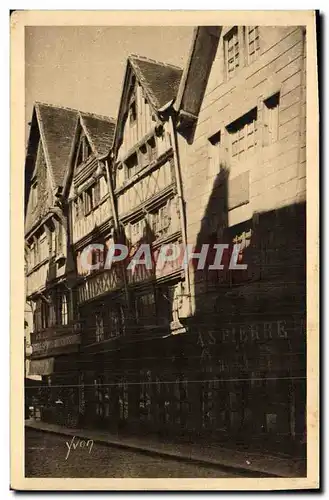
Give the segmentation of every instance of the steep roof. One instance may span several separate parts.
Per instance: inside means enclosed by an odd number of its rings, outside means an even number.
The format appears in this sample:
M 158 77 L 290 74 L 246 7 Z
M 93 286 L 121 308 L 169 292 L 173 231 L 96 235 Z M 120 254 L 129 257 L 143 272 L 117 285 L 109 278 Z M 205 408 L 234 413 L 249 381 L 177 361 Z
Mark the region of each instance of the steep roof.
M 108 153 L 113 143 L 115 126 L 115 120 L 112 118 L 87 112 L 80 111 L 75 109 L 44 103 L 36 102 L 35 105 L 36 114 L 47 162 L 50 169 L 50 172 L 55 188 L 62 186 L 68 169 L 74 139 L 77 125 L 80 118 L 97 156 L 101 156 Z
M 161 107 L 176 97 L 183 70 L 176 66 L 166 63 L 157 61 L 133 54 L 128 58 L 137 76 L 147 93 L 149 98 L 156 109 Z
M 35 105 L 37 120 L 39 125 L 41 137 L 47 162 L 50 169 L 50 173 L 55 187 L 61 186 L 67 169 L 77 121 L 77 111 L 44 103 L 37 102 Z
M 80 112 L 81 118 L 86 130 L 87 135 L 92 144 L 97 156 L 102 156 L 108 153 L 113 144 L 115 128 L 115 120 L 108 117 L 85 112 Z

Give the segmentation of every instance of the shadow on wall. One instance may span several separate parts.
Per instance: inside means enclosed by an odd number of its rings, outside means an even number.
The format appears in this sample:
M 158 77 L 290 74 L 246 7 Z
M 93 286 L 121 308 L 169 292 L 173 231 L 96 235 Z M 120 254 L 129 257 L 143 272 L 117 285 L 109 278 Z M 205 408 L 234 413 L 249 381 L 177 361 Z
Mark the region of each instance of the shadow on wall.
M 275 310 L 276 300 L 281 312 L 289 310 L 290 306 L 286 301 L 286 295 L 300 312 L 305 312 L 305 304 L 303 300 L 305 293 L 306 269 L 306 203 L 295 203 L 269 211 L 256 213 L 235 225 L 229 225 L 229 211 L 233 204 L 235 188 L 229 177 L 229 169 L 222 167 L 216 178 L 202 219 L 196 243 L 197 249 L 201 249 L 202 244 L 209 244 L 209 249 L 206 269 L 198 270 L 194 265 L 194 290 L 196 298 L 196 315 L 208 314 L 210 308 L 214 307 L 215 312 L 219 309 L 221 315 L 229 316 L 241 313 L 244 305 L 253 311 L 252 302 L 263 303 L 264 314 L 269 309 Z M 221 263 L 225 268 L 221 270 L 210 270 L 208 266 L 214 262 L 215 252 L 212 246 L 217 243 L 229 245 L 224 251 Z M 240 252 L 237 258 L 237 265 L 245 265 L 247 269 L 229 269 L 234 244 L 240 245 Z M 216 303 L 203 300 L 203 293 L 213 292 Z M 298 299 L 299 288 L 304 289 L 304 295 Z M 286 302 L 281 304 L 283 294 Z M 249 196 L 245 206 L 249 203 Z M 253 286 L 255 294 L 251 291 Z M 225 312 L 224 303 L 227 308 Z M 248 289 L 248 293 L 243 291 Z M 243 207 L 242 203 L 239 210 Z
M 273 443 L 289 438 L 291 442 L 301 442 L 305 438 L 306 364 L 306 338 L 305 331 L 306 307 L 306 203 L 296 203 L 261 213 L 255 213 L 246 220 L 229 227 L 229 214 L 233 189 L 227 168 L 222 168 L 215 180 L 201 223 L 196 245 L 199 252 L 202 244 L 210 244 L 210 249 L 215 243 L 228 244 L 229 248 L 224 251 L 222 262 L 224 269 L 218 270 L 208 269 L 214 260 L 214 253 L 209 252 L 206 268 L 202 270 L 194 269 L 195 314 L 191 321 L 190 332 L 196 331 L 197 339 L 188 340 L 194 353 L 189 363 L 190 379 L 196 371 L 203 381 L 201 393 L 200 419 L 202 427 L 212 432 L 225 431 L 228 436 L 240 436 L 243 441 L 253 438 L 272 439 Z M 247 269 L 233 270 L 228 267 L 234 243 L 242 245 L 237 263 L 247 265 Z

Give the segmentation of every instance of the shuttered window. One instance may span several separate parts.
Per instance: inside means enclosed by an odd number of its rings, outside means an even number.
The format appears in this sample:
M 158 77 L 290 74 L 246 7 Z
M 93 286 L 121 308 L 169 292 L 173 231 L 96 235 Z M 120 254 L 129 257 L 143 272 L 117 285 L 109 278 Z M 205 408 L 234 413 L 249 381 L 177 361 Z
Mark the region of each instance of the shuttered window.
M 224 39 L 225 56 L 227 73 L 227 77 L 231 78 L 235 75 L 237 70 L 241 64 L 241 58 L 239 38 L 238 27 L 235 26 L 226 36 Z
M 249 151 L 253 149 L 257 144 L 257 108 L 255 108 L 250 111 L 241 117 L 230 124 L 226 127 L 229 134 L 231 149 L 231 154 L 232 158 L 240 159 L 244 158 L 245 154 Z
M 247 29 L 247 44 L 248 62 L 249 64 L 256 60 L 260 52 L 260 45 L 259 26 L 249 26 L 245 29 Z

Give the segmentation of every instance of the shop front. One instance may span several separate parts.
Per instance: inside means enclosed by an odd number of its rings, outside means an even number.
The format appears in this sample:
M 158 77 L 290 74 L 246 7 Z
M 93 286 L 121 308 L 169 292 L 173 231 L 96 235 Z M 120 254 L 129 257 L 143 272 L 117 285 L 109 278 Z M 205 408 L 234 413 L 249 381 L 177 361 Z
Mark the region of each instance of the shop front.
M 200 319 L 196 317 L 189 324 L 189 332 L 184 337 L 184 357 L 187 361 L 183 371 L 188 382 L 189 394 L 189 401 L 191 408 L 186 428 L 215 440 L 228 440 L 241 445 L 250 444 L 282 449 L 292 450 L 305 440 L 306 416 L 306 334 L 305 313 L 301 307 L 293 307 L 292 301 L 281 304 L 269 303 L 257 311 L 246 300 L 245 307 L 241 304 L 238 312 L 233 315 L 223 313 Z
M 70 334 L 72 335 L 61 336 L 57 338 L 49 338 L 40 342 L 32 343 L 32 353 L 30 367 L 30 375 L 40 375 L 42 378 L 42 383 L 39 395 L 39 402 L 41 409 L 41 419 L 46 422 L 59 424 L 68 427 L 77 427 L 79 418 L 79 367 L 78 362 L 80 338 L 80 334 Z

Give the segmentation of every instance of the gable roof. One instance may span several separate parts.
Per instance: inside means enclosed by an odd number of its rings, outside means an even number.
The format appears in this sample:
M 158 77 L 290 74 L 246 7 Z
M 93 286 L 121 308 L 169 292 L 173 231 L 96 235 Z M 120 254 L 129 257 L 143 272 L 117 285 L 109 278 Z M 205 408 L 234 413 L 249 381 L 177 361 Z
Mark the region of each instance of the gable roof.
M 155 109 L 161 108 L 163 106 L 171 100 L 176 97 L 183 71 L 181 68 L 167 63 L 156 61 L 139 55 L 131 54 L 128 59 L 132 66 L 135 72 L 137 77 L 144 88 Z
M 92 149 L 97 156 L 101 157 L 108 154 L 113 144 L 115 128 L 115 120 L 112 118 L 104 116 L 80 111 L 79 114 L 81 119 L 81 123 L 88 138 L 91 144 Z
M 44 151 L 51 178 L 53 182 L 53 187 L 56 188 L 62 185 L 65 174 L 67 168 L 77 121 L 77 115 L 76 111 L 66 108 L 44 103 L 36 102 L 35 107 L 36 115 Z
M 129 91 L 128 86 L 132 71 L 141 85 L 149 102 L 155 111 L 157 111 L 171 100 L 173 100 L 176 96 L 183 71 L 181 68 L 170 64 L 153 60 L 136 54 L 133 54 L 128 57 L 124 76 L 118 114 L 117 121 L 117 126 L 114 141 L 114 149 L 116 149 L 121 138 L 124 124 L 125 107 Z
M 38 126 L 45 155 L 51 178 L 55 189 L 63 185 L 69 165 L 72 152 L 72 148 L 79 120 L 89 140 L 96 156 L 102 156 L 108 153 L 113 143 L 115 127 L 115 120 L 112 118 L 88 112 L 85 112 L 70 108 L 44 103 L 36 102 L 34 109 L 32 122 L 36 120 L 33 126 Z
M 26 231 L 32 229 L 39 219 L 36 212 L 32 218 L 27 214 L 30 186 L 36 171 L 35 161 L 37 154 L 37 149 L 40 140 L 50 181 L 50 189 L 54 194 L 59 189 L 66 186 L 77 133 L 81 126 L 86 134 L 96 156 L 101 156 L 108 154 L 113 144 L 115 125 L 115 119 L 70 108 L 44 103 L 36 102 L 33 110 L 25 164 L 25 201 Z

